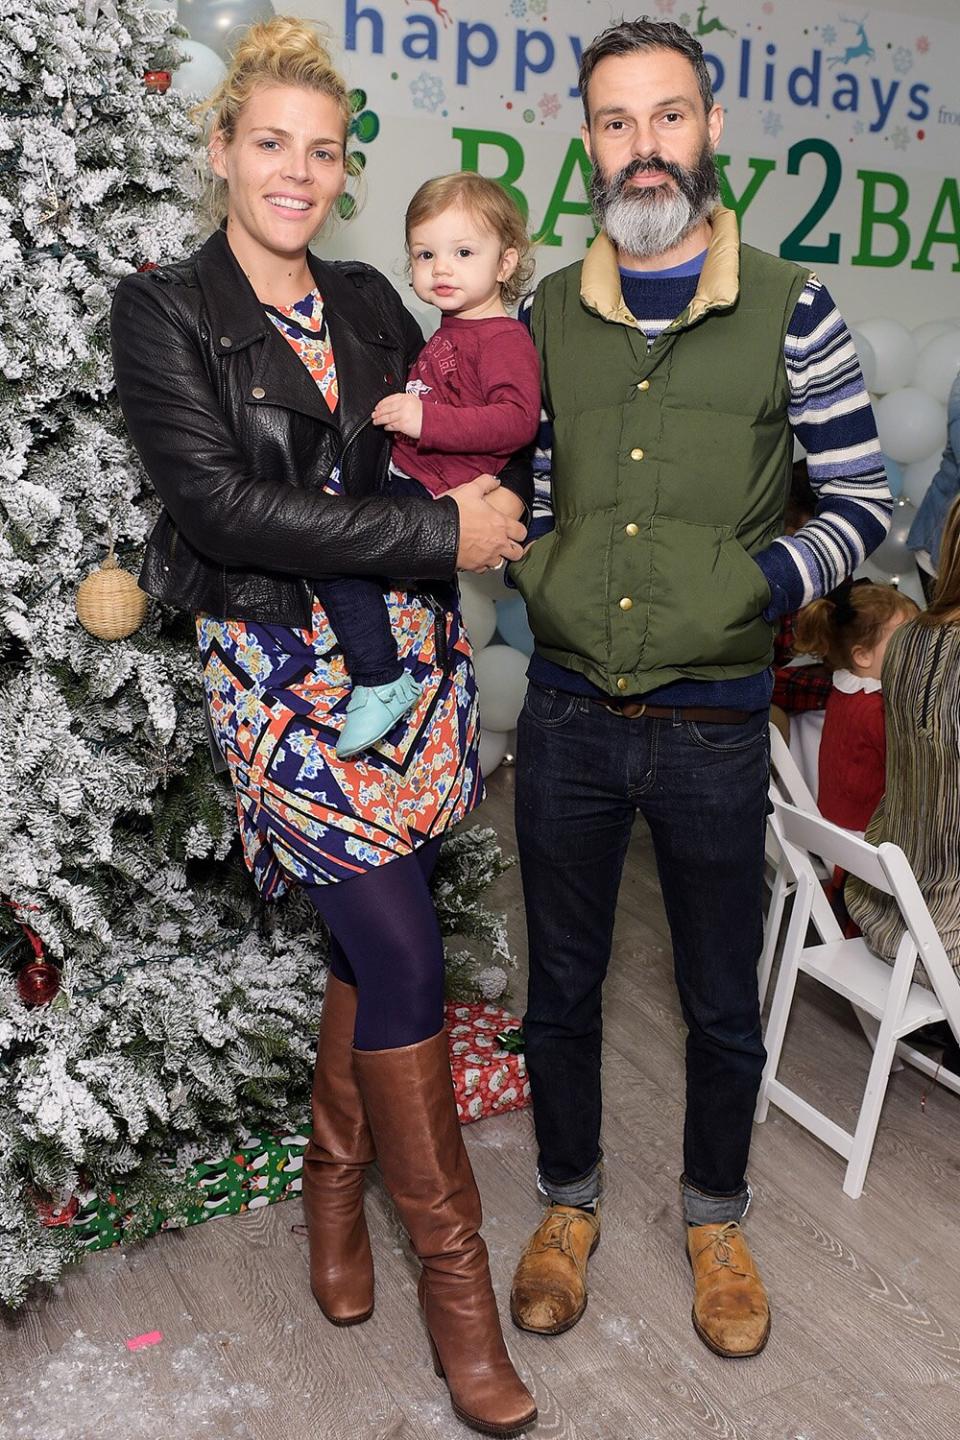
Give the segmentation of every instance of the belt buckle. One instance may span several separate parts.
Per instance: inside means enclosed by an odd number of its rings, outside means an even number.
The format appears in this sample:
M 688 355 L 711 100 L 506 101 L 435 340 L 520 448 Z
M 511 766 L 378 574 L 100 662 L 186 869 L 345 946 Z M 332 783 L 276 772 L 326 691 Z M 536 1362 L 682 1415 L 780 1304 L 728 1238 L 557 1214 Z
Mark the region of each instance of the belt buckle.
M 647 706 L 646 702 L 641 703 L 637 709 L 629 714 L 625 707 L 628 704 L 632 706 L 635 702 L 622 702 L 619 705 L 614 703 L 604 702 L 604 707 L 621 718 L 639 718 L 646 712 Z

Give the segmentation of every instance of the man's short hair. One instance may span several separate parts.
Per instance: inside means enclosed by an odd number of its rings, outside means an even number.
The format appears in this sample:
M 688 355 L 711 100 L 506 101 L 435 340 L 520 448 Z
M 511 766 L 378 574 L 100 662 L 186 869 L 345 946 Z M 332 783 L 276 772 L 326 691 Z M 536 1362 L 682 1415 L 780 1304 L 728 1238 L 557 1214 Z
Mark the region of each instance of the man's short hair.
M 587 95 L 590 77 L 599 62 L 605 58 L 652 50 L 672 50 L 684 56 L 690 63 L 696 76 L 705 113 L 709 114 L 714 102 L 710 73 L 705 63 L 702 45 L 689 32 L 673 22 L 657 21 L 642 17 L 632 21 L 623 20 L 597 36 L 583 52 L 579 70 L 578 84 L 588 127 L 590 118 Z

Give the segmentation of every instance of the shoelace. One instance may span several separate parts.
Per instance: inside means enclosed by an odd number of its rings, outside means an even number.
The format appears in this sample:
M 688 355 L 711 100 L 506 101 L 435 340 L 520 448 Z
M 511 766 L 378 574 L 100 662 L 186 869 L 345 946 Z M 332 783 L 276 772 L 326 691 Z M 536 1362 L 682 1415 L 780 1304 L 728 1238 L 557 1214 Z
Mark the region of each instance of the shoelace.
M 712 1248 L 714 1252 L 713 1259 L 717 1267 L 728 1268 L 735 1273 L 749 1279 L 749 1273 L 735 1265 L 730 1242 L 734 1236 L 740 1234 L 740 1226 L 738 1222 L 728 1222 L 721 1230 L 717 1231 L 697 1253 L 698 1258 Z
M 539 1247 L 544 1249 L 555 1248 L 572 1255 L 572 1249 L 569 1239 L 569 1234 L 571 1226 L 575 1217 L 568 1215 L 551 1215 L 547 1220 L 543 1228 Z

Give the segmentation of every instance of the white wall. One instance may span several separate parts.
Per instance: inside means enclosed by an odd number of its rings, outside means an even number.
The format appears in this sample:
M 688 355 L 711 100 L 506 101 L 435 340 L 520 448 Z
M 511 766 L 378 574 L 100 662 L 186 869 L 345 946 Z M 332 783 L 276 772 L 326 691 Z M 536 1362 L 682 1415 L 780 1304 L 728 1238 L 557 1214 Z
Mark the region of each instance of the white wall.
M 838 260 L 791 254 L 821 274 L 851 322 L 886 314 L 913 327 L 925 320 L 960 315 L 960 164 L 960 6 L 956 0 L 874 0 L 869 10 L 800 0 L 720 0 L 704 7 L 704 21 L 720 20 L 734 35 L 712 30 L 702 41 L 725 75 L 717 93 L 728 114 L 721 153 L 730 156 L 726 174 L 735 194 L 741 195 L 755 172 L 763 177 L 742 221 L 746 240 L 776 253 L 822 194 L 830 206 L 799 243 L 822 248 L 838 237 Z M 366 154 L 366 202 L 360 217 L 321 247 L 334 256 L 354 255 L 381 266 L 402 285 L 402 215 L 410 194 L 424 178 L 461 167 L 466 151 L 457 131 L 506 137 L 478 149 L 478 169 L 499 178 L 512 158 L 517 184 L 529 201 L 532 229 L 541 225 L 566 161 L 567 181 L 558 191 L 571 204 L 584 201 L 583 182 L 569 146 L 579 130 L 579 103 L 568 94 L 576 79 L 576 42 L 584 43 L 629 6 L 597 0 L 438 0 L 447 17 L 437 14 L 433 0 L 300 0 L 300 12 L 327 24 L 351 84 L 363 88 L 381 127 L 375 139 L 356 147 Z M 592 229 L 585 216 L 566 214 L 552 228 L 559 243 L 538 248 L 538 272 L 543 273 L 580 258 Z M 879 211 L 897 201 L 899 225 L 878 224 L 862 238 L 872 183 Z M 690 0 L 661 0 L 648 8 L 675 20 L 688 11 L 696 24 L 698 5 Z M 789 150 L 796 145 L 818 146 L 799 159 L 798 174 L 788 174 Z M 905 254 L 893 267 L 877 264 L 900 240 Z M 817 84 L 817 104 L 795 104 L 788 92 L 792 74 L 794 95 L 807 99 Z M 872 53 L 843 58 L 865 35 Z M 824 189 L 833 171 L 837 193 Z

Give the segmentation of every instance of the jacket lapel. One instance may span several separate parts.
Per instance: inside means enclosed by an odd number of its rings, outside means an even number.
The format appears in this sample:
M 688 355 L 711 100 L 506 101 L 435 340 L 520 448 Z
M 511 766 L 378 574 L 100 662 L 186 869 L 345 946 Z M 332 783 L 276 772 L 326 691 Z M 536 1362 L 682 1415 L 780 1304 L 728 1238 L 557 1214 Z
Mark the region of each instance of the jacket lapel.
M 304 365 L 266 314 L 229 246 L 224 230 L 220 229 L 211 236 L 199 252 L 197 270 L 211 325 L 210 348 L 218 357 L 226 357 L 261 341 L 261 350 L 245 399 L 248 404 L 269 405 L 299 412 L 336 429 L 340 410 L 332 415 L 323 396 Z M 334 352 L 342 396 L 340 360 L 335 347 Z

